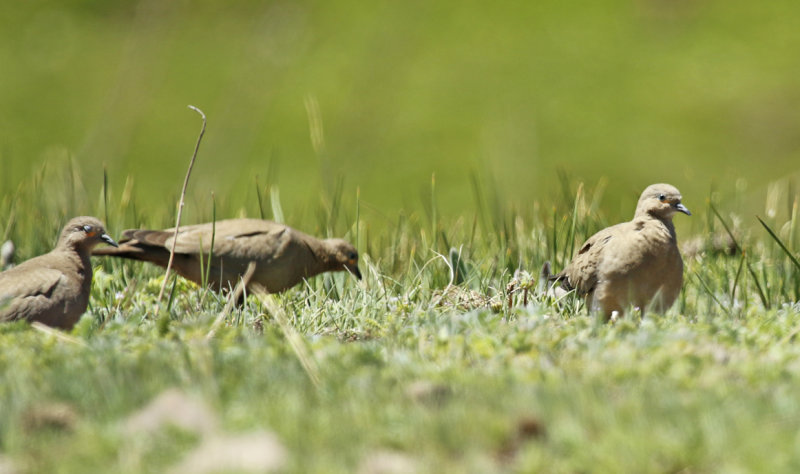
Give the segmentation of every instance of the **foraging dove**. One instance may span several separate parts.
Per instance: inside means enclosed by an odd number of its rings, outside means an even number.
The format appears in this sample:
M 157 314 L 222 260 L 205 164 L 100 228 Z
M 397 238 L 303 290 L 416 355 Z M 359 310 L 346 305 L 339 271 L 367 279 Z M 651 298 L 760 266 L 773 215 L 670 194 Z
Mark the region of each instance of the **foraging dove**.
M 348 271 L 361 280 L 356 249 L 349 243 L 341 239 L 318 239 L 284 225 L 265 220 L 251 219 L 231 219 L 209 223 L 180 227 L 175 248 L 173 267 L 178 274 L 202 286 L 203 280 L 202 270 L 207 271 L 207 280 L 213 289 L 224 289 L 233 288 L 245 273 L 250 262 L 256 262 L 255 270 L 248 283 L 261 285 L 270 293 L 281 292 L 299 283 L 304 279 L 329 271 Z M 113 256 L 150 262 L 163 267 L 167 266 L 174 235 L 174 228 L 163 230 L 125 230 L 118 249 L 104 248 L 95 250 L 94 255 Z M 213 237 L 213 252 L 209 267 L 208 262 Z
M 63 229 L 55 249 L 48 253 L 28 260 L 0 274 L 0 321 L 6 321 L 23 319 L 40 322 L 49 326 L 65 329 L 71 329 L 87 308 L 92 279 L 92 269 L 90 259 L 90 253 L 93 247 L 99 243 L 104 242 L 114 246 L 118 245 L 106 233 L 102 223 L 96 218 L 83 216 L 71 219 Z
M 572 261 L 561 273 L 549 277 L 549 281 L 561 281 L 561 287 L 567 290 L 575 289 L 578 294 L 586 297 L 587 306 L 591 312 L 600 311 L 607 319 L 615 311 L 621 314 L 631 305 L 643 311 L 651 309 L 661 313 L 673 305 L 681 289 L 683 264 L 678 247 L 672 218 L 677 211 L 691 216 L 690 212 L 681 202 L 681 194 L 676 188 L 668 184 L 655 184 L 646 188 L 639 199 L 633 220 L 606 228 L 596 233 L 586 241 Z

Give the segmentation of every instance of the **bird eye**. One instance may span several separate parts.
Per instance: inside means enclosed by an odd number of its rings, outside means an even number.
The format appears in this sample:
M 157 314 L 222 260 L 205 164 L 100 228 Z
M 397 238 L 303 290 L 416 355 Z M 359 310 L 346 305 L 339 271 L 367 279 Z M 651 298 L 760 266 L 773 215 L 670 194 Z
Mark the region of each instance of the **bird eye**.
M 82 228 L 82 230 L 88 233 L 89 233 L 93 230 L 92 226 L 88 225 L 84 225 Z
M 659 193 L 658 198 L 661 202 L 665 202 L 667 199 L 665 195 L 666 194 L 660 194 Z
M 355 252 L 351 252 L 347 254 L 348 259 L 352 260 L 356 260 L 357 259 L 357 255 Z

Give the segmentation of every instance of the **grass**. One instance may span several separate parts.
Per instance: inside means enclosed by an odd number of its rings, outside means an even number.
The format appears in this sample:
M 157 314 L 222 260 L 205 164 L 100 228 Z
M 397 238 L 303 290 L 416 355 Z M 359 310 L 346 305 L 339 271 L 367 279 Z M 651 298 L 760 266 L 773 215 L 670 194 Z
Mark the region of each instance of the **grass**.
M 441 213 L 459 214 L 471 198 L 468 184 L 472 174 L 494 177 L 501 200 L 521 205 L 559 193 L 558 169 L 586 183 L 613 176 L 613 192 L 603 194 L 603 208 L 613 216 L 625 214 L 644 183 L 663 181 L 675 184 L 688 196 L 706 195 L 711 185 L 726 196 L 745 195 L 742 209 L 765 202 L 759 192 L 769 181 L 798 172 L 797 124 L 800 107 L 800 64 L 783 52 L 800 48 L 800 32 L 793 21 L 800 7 L 793 0 L 777 0 L 765 8 L 749 2 L 672 2 L 649 0 L 604 2 L 542 0 L 521 5 L 451 2 L 335 1 L 270 2 L 243 0 L 233 7 L 206 0 L 164 4 L 155 1 L 43 0 L 0 5 L 0 63 L 13 73 L 0 76 L 0 123 L 5 133 L 0 153 L 0 193 L 11 194 L 45 162 L 78 161 L 92 201 L 99 195 L 103 170 L 116 194 L 133 178 L 139 201 L 149 213 L 163 204 L 166 196 L 153 190 L 171 189 L 183 173 L 196 133 L 195 115 L 185 107 L 193 103 L 209 115 L 209 131 L 187 200 L 206 204 L 211 189 L 235 211 L 256 201 L 256 181 L 277 183 L 295 223 L 299 212 L 316 212 L 320 187 L 331 192 L 341 185 L 349 199 L 360 186 L 362 199 L 390 215 L 400 209 L 416 209 L 435 172 Z M 747 176 L 751 189 L 742 193 L 734 183 Z M 209 208 L 194 205 L 186 211 L 206 215 Z
M 517 268 L 534 275 L 547 258 L 560 269 L 577 243 L 607 223 L 596 204 L 605 187 L 564 182 L 563 196 L 546 209 L 535 204 L 528 213 L 491 202 L 492 187 L 475 180 L 476 213 L 452 216 L 437 210 L 435 183 L 427 210 L 401 215 L 379 230 L 367 225 L 365 211 L 322 204 L 308 230 L 359 239 L 363 284 L 344 274 L 320 276 L 288 292 L 262 300 L 251 295 L 243 309 L 233 311 L 211 339 L 206 336 L 227 303 L 223 296 L 175 278 L 168 312 L 153 318 L 164 271 L 144 264 L 97 259 L 90 309 L 68 337 L 55 337 L 19 323 L 0 325 L 0 456 L 24 472 L 164 471 L 200 442 L 194 431 L 168 426 L 145 438 L 131 437 L 121 427 L 126 419 L 163 391 L 175 386 L 210 405 L 226 432 L 273 431 L 289 451 L 287 472 L 355 472 L 377 453 L 397 453 L 423 472 L 796 472 L 800 467 L 797 432 L 800 427 L 800 348 L 796 340 L 800 330 L 800 272 L 793 262 L 799 248 L 796 211 L 764 218 L 770 232 L 714 201 L 692 210 L 703 226 L 699 248 L 685 255 L 685 285 L 680 299 L 668 313 L 602 324 L 586 314 L 579 300 L 552 301 L 533 287 L 527 297 L 505 291 Z M 35 226 L 58 227 L 71 203 L 38 192 L 36 176 L 17 198 L 1 200 L 3 215 L 13 215 L 23 201 L 49 218 L 16 217 L 13 232 L 24 257 L 45 251 L 51 244 Z M 143 217 L 134 201 L 111 192 L 92 209 L 102 216 L 105 202 L 113 214 L 112 234 L 135 222 L 168 226 L 173 216 Z M 738 250 L 729 255 L 713 245 L 717 232 L 731 232 Z M 277 192 L 267 192 L 273 213 L 283 214 Z M 213 207 L 217 216 L 230 215 L 230 209 Z M 78 191 L 74 200 L 92 202 Z
M 10 73 L 0 75 L 0 237 L 14 239 L 21 260 L 50 250 L 66 218 L 86 213 L 103 218 L 114 237 L 126 228 L 174 226 L 179 186 L 196 132 L 195 116 L 184 107 L 194 103 L 209 115 L 209 129 L 186 196 L 183 224 L 240 216 L 272 218 L 316 235 L 350 238 L 362 254 L 363 284 L 343 274 L 323 276 L 265 301 L 251 295 L 245 308 L 226 313 L 226 298 L 143 264 L 98 259 L 89 311 L 71 334 L 54 335 L 23 324 L 0 324 L 0 473 L 9 462 L 22 472 L 165 472 L 201 443 L 200 433 L 173 425 L 144 437 L 131 437 L 120 426 L 152 399 L 173 386 L 208 404 L 226 433 L 241 433 L 260 428 L 274 432 L 288 450 L 287 472 L 370 472 L 370 461 L 389 451 L 426 472 L 798 472 L 800 417 L 797 337 L 800 332 L 800 222 L 797 186 L 798 63 L 790 53 L 800 45 L 796 3 L 621 1 L 603 3 L 542 1 L 523 5 L 374 2 L 196 2 L 45 0 L 0 5 L 0 61 Z M 598 325 L 575 299 L 547 300 L 535 286 L 543 261 L 560 270 L 586 236 L 629 215 L 642 187 L 657 180 L 677 184 L 694 216 L 675 218 L 679 240 L 686 245 L 683 293 L 668 314 Z M 156 309 L 160 285 L 167 284 L 165 311 Z M 207 338 L 220 314 L 225 324 Z

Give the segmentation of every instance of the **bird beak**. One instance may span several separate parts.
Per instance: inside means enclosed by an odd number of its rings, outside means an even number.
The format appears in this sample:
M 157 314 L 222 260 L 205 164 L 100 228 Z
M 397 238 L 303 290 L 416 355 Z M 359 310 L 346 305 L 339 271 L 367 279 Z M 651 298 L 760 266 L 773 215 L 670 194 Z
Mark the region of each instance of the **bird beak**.
M 109 235 L 104 233 L 105 234 L 102 234 L 100 238 L 105 242 L 114 247 L 118 247 L 118 245 Z
M 350 272 L 359 280 L 363 279 L 362 278 L 362 275 L 358 266 L 351 266 L 353 267 L 348 266 L 347 269 Z
M 692 215 L 690 211 L 684 205 L 680 203 L 678 203 L 673 207 L 679 212 L 685 213 L 686 215 L 690 216 Z

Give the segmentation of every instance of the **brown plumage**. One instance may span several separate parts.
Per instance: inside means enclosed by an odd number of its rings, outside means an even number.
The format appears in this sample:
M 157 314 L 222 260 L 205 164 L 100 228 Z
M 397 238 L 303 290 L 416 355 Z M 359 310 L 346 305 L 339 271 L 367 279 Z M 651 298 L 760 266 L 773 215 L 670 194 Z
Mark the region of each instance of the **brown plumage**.
M 90 256 L 92 248 L 99 243 L 104 242 L 116 246 L 115 242 L 107 235 L 101 222 L 97 218 L 83 216 L 71 219 L 63 229 L 55 249 L 49 253 L 30 259 L 0 274 L 0 321 L 6 321 L 24 319 L 32 322 L 37 321 L 50 326 L 65 329 L 71 329 L 85 311 L 88 303 L 92 279 L 92 271 Z
M 598 311 L 608 317 L 615 311 L 621 313 L 631 306 L 638 307 L 643 311 L 650 309 L 660 312 L 666 311 L 673 304 L 681 289 L 683 265 L 672 220 L 675 213 L 680 212 L 691 215 L 688 209 L 681 204 L 681 193 L 674 187 L 667 184 L 654 184 L 645 189 L 638 202 L 633 220 L 606 228 L 598 232 L 587 240 L 569 265 L 559 274 L 549 277 L 550 281 L 560 281 L 563 288 L 568 290 L 575 289 L 578 294 L 586 297 L 587 307 L 592 311 Z
M 304 279 L 329 271 L 348 271 L 360 279 L 361 275 L 358 266 L 358 254 L 352 245 L 341 239 L 318 239 L 284 225 L 265 220 L 251 219 L 230 219 L 209 223 L 180 227 L 175 248 L 173 267 L 178 274 L 201 285 L 203 280 L 202 267 L 208 274 L 208 281 L 212 288 L 232 289 L 245 273 L 250 262 L 256 262 L 256 267 L 250 282 L 262 286 L 272 293 L 281 292 L 299 283 Z M 104 248 L 95 250 L 94 255 L 106 255 L 150 262 L 163 267 L 167 266 L 175 228 L 163 230 L 125 230 L 119 248 Z M 213 253 L 210 266 L 207 264 L 211 248 L 212 232 L 214 241 Z

